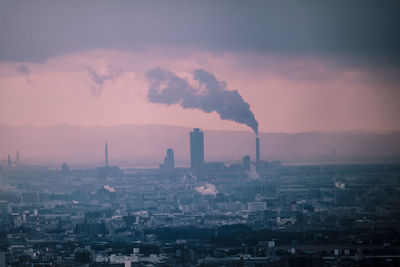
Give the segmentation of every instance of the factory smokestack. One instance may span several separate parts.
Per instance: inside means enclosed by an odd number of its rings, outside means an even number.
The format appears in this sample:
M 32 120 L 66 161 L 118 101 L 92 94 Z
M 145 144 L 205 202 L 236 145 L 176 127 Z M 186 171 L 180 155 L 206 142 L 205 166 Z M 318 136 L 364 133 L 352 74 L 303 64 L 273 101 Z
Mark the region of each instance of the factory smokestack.
M 252 129 L 258 135 L 258 123 L 254 115 L 250 109 L 250 105 L 246 103 L 237 90 L 228 90 L 225 82 L 219 81 L 212 73 L 199 69 L 193 71 L 193 80 L 199 84 L 195 86 L 188 83 L 186 79 L 181 78 L 171 71 L 167 71 L 160 68 L 156 68 L 147 72 L 147 78 L 150 83 L 150 87 L 147 96 L 149 101 L 155 103 L 162 103 L 167 105 L 178 104 L 186 109 L 190 108 L 195 109 L 199 109 L 207 113 L 217 112 L 222 120 L 229 120 L 246 125 Z
M 260 143 L 258 135 L 256 138 L 256 161 L 257 163 L 260 162 Z
M 105 146 L 105 167 L 108 168 L 108 146 L 106 141 Z

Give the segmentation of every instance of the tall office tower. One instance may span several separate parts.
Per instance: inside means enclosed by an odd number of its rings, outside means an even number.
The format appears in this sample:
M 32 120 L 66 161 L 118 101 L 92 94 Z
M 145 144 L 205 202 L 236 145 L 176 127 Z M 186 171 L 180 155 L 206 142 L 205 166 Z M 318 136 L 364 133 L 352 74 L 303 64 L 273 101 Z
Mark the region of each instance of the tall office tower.
M 259 137 L 256 137 L 256 161 L 257 163 L 260 162 L 260 144 Z
M 16 164 L 18 167 L 20 160 L 19 149 L 18 151 L 17 149 L 16 156 Z
M 190 131 L 190 156 L 191 168 L 194 169 L 200 169 L 202 166 L 204 162 L 204 136 L 203 132 L 199 128 L 195 128 L 191 133 Z
M 105 167 L 108 168 L 108 146 L 106 141 L 105 146 Z
M 164 159 L 164 165 L 165 171 L 170 172 L 174 170 L 174 154 L 173 149 L 169 148 L 166 153 L 166 155 Z

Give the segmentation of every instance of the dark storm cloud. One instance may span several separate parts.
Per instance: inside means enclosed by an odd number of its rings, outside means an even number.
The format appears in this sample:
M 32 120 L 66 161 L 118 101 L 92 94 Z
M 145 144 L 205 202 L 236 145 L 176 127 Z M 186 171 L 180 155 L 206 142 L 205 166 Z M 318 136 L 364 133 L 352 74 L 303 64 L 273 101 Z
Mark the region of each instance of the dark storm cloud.
M 185 108 L 199 109 L 207 113 L 216 112 L 219 114 L 221 119 L 234 121 L 238 123 L 244 124 L 251 128 L 258 135 L 258 123 L 250 109 L 249 104 L 245 102 L 237 90 L 231 91 L 227 90 L 226 83 L 218 81 L 214 75 L 201 69 L 193 70 L 193 79 L 199 83 L 199 87 L 192 86 L 185 80 L 179 77 L 172 72 L 157 68 L 147 72 L 147 77 L 150 82 L 150 87 L 148 93 L 148 98 L 150 102 L 168 104 L 166 105 L 178 104 Z
M 207 1 L 15 1 L 0 1 L 0 60 L 20 61 L 42 61 L 61 54 L 92 49 L 106 49 L 113 48 L 130 50 L 142 48 L 149 45 L 160 46 L 187 46 L 199 49 L 225 51 L 251 51 L 271 53 L 318 55 L 351 58 L 375 64 L 398 64 L 400 60 L 400 1 L 372 1 L 368 0 L 352 1 L 343 0 L 333 1 Z

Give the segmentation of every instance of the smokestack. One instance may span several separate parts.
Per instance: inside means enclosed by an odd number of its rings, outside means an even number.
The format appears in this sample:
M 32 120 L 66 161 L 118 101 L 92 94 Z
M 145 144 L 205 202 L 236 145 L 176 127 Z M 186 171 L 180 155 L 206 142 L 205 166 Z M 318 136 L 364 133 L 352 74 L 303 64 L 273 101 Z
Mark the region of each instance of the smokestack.
M 105 144 L 105 167 L 108 168 L 108 150 L 107 141 Z
M 256 161 L 257 163 L 260 162 L 260 146 L 259 137 L 256 137 Z

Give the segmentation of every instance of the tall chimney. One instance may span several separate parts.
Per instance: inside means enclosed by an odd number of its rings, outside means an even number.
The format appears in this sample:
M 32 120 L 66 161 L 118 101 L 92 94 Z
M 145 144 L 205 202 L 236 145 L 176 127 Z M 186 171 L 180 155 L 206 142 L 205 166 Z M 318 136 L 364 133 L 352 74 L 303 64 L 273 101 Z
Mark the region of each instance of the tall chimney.
M 107 141 L 105 144 L 105 167 L 108 168 L 108 150 Z
M 259 137 L 256 137 L 256 161 L 257 163 L 260 162 L 260 146 Z
M 17 150 L 16 155 L 16 164 L 18 167 L 20 159 L 19 153 L 19 150 Z

